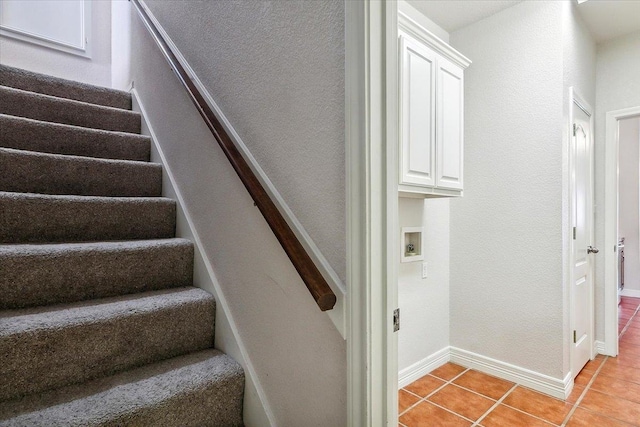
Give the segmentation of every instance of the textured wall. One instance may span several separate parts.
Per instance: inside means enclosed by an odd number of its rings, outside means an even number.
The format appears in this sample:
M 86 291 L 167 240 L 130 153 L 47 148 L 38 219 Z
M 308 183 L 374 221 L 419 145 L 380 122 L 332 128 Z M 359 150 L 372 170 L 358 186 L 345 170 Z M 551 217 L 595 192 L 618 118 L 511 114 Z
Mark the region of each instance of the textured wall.
M 238 331 L 264 390 L 278 426 L 346 426 L 346 345 L 327 315 L 320 312 L 299 277 L 180 85 L 137 17 L 132 22 L 132 75 L 184 200 L 212 264 Z M 295 21 L 277 5 L 265 2 L 243 2 L 239 4 L 223 3 L 229 7 L 219 11 L 222 22 L 232 20 L 250 33 L 271 30 L 275 35 L 262 45 L 270 46 L 271 59 L 262 58 L 265 76 L 251 66 L 253 58 L 242 55 L 242 49 L 220 53 L 219 63 L 236 62 L 230 70 L 221 64 L 199 65 L 200 75 L 215 79 L 220 73 L 227 79 L 220 100 L 234 102 L 227 112 L 255 114 L 240 118 L 230 114 L 231 119 L 261 150 L 271 148 L 278 156 L 268 159 L 277 163 L 278 171 L 286 175 L 285 183 L 299 190 L 315 173 L 316 165 L 303 172 L 288 167 L 298 159 L 302 148 L 312 160 L 322 164 L 338 150 L 332 144 L 344 145 L 341 129 L 343 118 L 340 112 L 340 126 L 328 121 L 324 125 L 326 140 L 309 140 L 307 136 L 294 133 L 291 126 L 300 131 L 303 125 L 286 123 L 285 117 L 292 122 L 303 120 L 309 127 L 309 134 L 317 139 L 319 132 L 316 120 L 343 108 L 342 97 L 333 104 L 315 105 L 321 97 L 307 97 L 296 84 L 302 78 L 288 66 L 299 62 L 306 50 L 284 48 L 298 42 L 290 37 L 302 37 L 299 31 L 329 31 Z M 199 7 L 204 3 L 215 9 L 224 2 L 193 2 L 161 2 L 153 5 L 166 13 L 168 8 L 181 19 L 178 33 L 189 28 L 199 47 L 215 45 L 216 38 L 206 39 L 210 32 L 219 31 L 217 20 L 201 16 Z M 317 197 L 328 203 L 326 198 L 317 195 L 326 184 L 337 179 L 332 165 L 324 171 L 326 177 L 315 176 L 315 188 L 296 195 L 315 208 L 314 217 L 324 216 L 327 228 L 333 229 L 332 213 L 317 205 Z M 311 14 L 320 22 L 325 22 L 324 14 L 334 15 L 324 2 L 292 3 L 291 8 L 305 10 L 304 20 Z M 281 79 L 265 81 L 278 63 L 284 74 L 291 77 L 291 86 Z M 243 16 L 238 8 L 268 10 L 266 26 L 261 14 Z M 317 57 L 313 64 L 329 75 L 333 74 L 326 62 Z M 322 53 L 312 44 L 315 39 L 321 44 L 327 34 L 307 39 L 316 56 Z M 265 104 L 263 91 L 282 96 L 272 98 Z M 322 91 L 330 88 L 312 85 L 306 90 Z M 282 146 L 289 147 L 291 154 L 282 159 Z M 343 193 L 341 187 L 329 192 L 331 198 Z M 195 13 L 187 21 L 182 7 Z M 284 137 L 282 144 L 271 139 L 274 134 Z M 342 91 L 342 73 L 334 83 Z M 342 247 L 345 235 L 343 230 L 336 245 Z M 264 123 L 265 116 L 277 119 L 277 123 Z M 335 160 L 340 163 L 336 168 L 343 171 L 343 160 Z M 252 75 L 247 75 L 246 68 L 253 69 Z M 343 34 L 330 36 L 342 40 Z M 235 81 L 235 73 L 244 76 Z M 190 57 L 195 63 L 203 59 Z M 339 24 L 334 32 L 342 31 Z
M 569 276 L 570 272 L 569 263 L 571 230 L 570 217 L 570 185 L 569 154 L 571 137 L 570 107 L 571 103 L 569 88 L 572 87 L 593 109 L 595 105 L 596 44 L 588 29 L 578 13 L 575 2 L 562 2 L 563 48 L 563 76 L 564 80 L 563 97 L 563 118 L 562 122 L 563 130 L 562 177 L 563 187 L 562 198 L 563 202 L 562 224 L 563 256 L 562 263 L 564 270 L 564 336 L 565 343 L 570 339 L 570 290 Z M 564 375 L 570 371 L 570 346 L 564 345 L 563 371 Z M 591 256 L 594 263 L 598 260 L 598 256 Z
M 78 56 L 17 40 L 4 37 L 0 37 L 0 63 L 33 71 L 82 82 L 104 86 L 111 87 L 111 0 L 92 1 L 92 31 L 93 47 L 91 59 Z
M 344 2 L 339 0 L 323 1 L 154 1 L 146 2 L 174 41 L 273 183 L 344 283 L 346 278 L 346 242 L 344 112 Z
M 400 226 L 424 226 L 425 260 L 428 264 L 428 279 L 422 279 L 422 262 L 400 263 L 398 283 L 398 303 L 401 310 L 402 326 L 398 336 L 399 372 L 449 345 L 449 199 L 430 199 L 426 200 L 399 198 L 399 216 Z M 398 9 L 448 43 L 450 35 L 406 1 L 398 1 Z
M 563 60 L 562 44 L 562 2 L 536 1 L 520 3 L 493 16 L 451 34 L 451 44 L 474 62 L 465 73 L 465 192 L 463 198 L 451 200 L 451 275 L 451 345 L 558 378 L 563 378 L 563 362 L 562 169 Z
M 620 155 L 619 166 L 619 221 L 618 228 L 620 237 L 625 237 L 625 289 L 640 291 L 640 248 L 639 244 L 640 230 L 639 206 L 640 152 L 639 148 L 640 142 L 640 118 L 633 118 L 620 121 L 619 126 L 619 151 Z
M 416 226 L 423 226 L 424 260 L 428 267 L 428 277 L 422 280 L 422 262 L 401 263 L 399 270 L 398 297 L 402 326 L 398 335 L 399 372 L 449 345 L 449 199 L 427 199 L 399 198 L 399 219 L 401 227 Z
M 602 247 L 604 240 L 604 186 L 605 130 L 606 112 L 626 108 L 640 106 L 640 53 L 640 31 L 597 45 L 596 93 L 596 142 L 596 157 L 595 161 L 596 175 L 596 244 Z M 596 339 L 600 340 L 604 339 L 604 266 L 602 262 L 596 262 Z

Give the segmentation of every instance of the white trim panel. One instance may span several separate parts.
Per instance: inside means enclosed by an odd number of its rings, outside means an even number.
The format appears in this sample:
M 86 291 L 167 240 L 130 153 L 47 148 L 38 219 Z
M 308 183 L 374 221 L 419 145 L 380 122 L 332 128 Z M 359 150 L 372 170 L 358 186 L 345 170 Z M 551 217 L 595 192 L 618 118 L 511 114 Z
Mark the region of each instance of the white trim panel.
M 80 25 L 80 43 L 76 44 L 66 41 L 58 39 L 53 35 L 49 36 L 43 33 L 37 34 L 31 31 L 13 26 L 5 21 L 3 11 L 3 7 L 10 3 L 0 1 L 0 36 L 14 39 L 48 48 L 83 57 L 91 58 L 92 10 L 91 0 L 85 0 L 77 3 L 81 6 L 81 22 L 76 23 Z M 56 17 L 47 17 L 48 21 Z M 66 26 L 72 23 L 65 23 Z
M 465 367 L 474 369 L 484 373 L 517 383 L 524 386 L 560 399 L 566 399 L 572 391 L 574 383 L 570 372 L 563 380 L 558 379 L 514 365 L 454 347 L 450 347 L 450 361 Z
M 159 31 L 194 84 L 203 95 L 209 107 L 213 110 L 228 134 L 240 150 L 243 156 L 256 176 L 278 208 L 281 213 L 337 297 L 337 301 L 333 309 L 325 312 L 331 319 L 343 338 L 346 338 L 345 312 L 346 306 L 345 302 L 346 292 L 346 287 L 302 225 L 251 153 L 246 145 L 219 107 L 175 44 L 147 6 L 143 0 L 139 1 Z
M 162 163 L 163 175 L 163 196 L 174 199 L 177 204 L 177 214 L 176 237 L 186 238 L 194 243 L 194 285 L 202 288 L 213 293 L 216 300 L 217 310 L 222 310 L 222 316 L 216 313 L 216 347 L 228 354 L 240 363 L 245 371 L 244 422 L 248 425 L 275 425 L 275 418 L 270 409 L 267 398 L 230 311 L 228 304 L 189 212 L 185 207 L 184 199 L 176 184 L 175 179 L 160 145 L 157 141 L 159 140 L 152 128 L 145 109 L 136 90 L 131 89 L 133 111 L 139 111 L 142 117 L 142 130 L 141 134 L 150 136 L 152 140 L 152 154 L 153 160 L 158 160 Z M 231 331 L 232 337 L 225 335 L 226 345 L 218 346 L 221 339 L 218 329 L 225 326 L 220 326 L 221 320 L 225 323 L 226 328 Z M 187 227 L 180 227 L 182 222 Z M 229 342 L 230 337 L 234 342 Z
M 450 347 L 445 347 L 399 372 L 398 387 L 400 389 L 419 379 L 430 372 L 447 363 L 450 359 Z

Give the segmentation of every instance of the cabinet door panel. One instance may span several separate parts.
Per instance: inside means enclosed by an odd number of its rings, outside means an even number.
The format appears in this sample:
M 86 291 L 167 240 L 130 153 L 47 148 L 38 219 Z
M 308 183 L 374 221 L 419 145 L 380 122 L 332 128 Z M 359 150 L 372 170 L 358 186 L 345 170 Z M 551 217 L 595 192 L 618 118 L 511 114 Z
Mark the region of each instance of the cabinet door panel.
M 437 155 L 437 174 L 436 185 L 440 188 L 463 190 L 463 125 L 464 105 L 463 98 L 464 94 L 463 71 L 460 67 L 443 58 L 439 58 L 437 72 L 438 99 L 437 104 L 437 127 L 436 131 L 437 141 L 436 151 Z
M 400 105 L 402 121 L 401 126 L 401 139 L 403 148 L 401 153 L 400 184 L 428 186 L 435 186 L 435 125 L 434 121 L 435 111 L 435 68 L 436 61 L 435 53 L 421 44 L 408 37 L 401 35 L 400 40 L 400 50 L 402 57 L 401 68 L 401 100 Z

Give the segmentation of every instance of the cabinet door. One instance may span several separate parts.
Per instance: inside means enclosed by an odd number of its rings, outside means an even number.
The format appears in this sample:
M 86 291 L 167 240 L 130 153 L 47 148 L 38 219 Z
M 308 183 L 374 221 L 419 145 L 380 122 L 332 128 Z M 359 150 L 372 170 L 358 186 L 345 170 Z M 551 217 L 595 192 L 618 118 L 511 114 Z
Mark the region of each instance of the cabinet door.
M 401 33 L 400 40 L 401 68 L 400 76 L 401 82 L 400 100 L 401 134 L 402 149 L 400 155 L 400 184 L 414 185 L 431 187 L 435 186 L 435 102 L 436 64 L 436 54 L 424 45 Z
M 463 190 L 463 173 L 464 105 L 464 90 L 463 69 L 444 58 L 438 58 L 437 77 L 438 94 L 437 99 L 437 127 L 436 131 L 437 141 L 436 151 L 437 155 L 437 169 L 436 187 L 441 188 L 459 190 Z

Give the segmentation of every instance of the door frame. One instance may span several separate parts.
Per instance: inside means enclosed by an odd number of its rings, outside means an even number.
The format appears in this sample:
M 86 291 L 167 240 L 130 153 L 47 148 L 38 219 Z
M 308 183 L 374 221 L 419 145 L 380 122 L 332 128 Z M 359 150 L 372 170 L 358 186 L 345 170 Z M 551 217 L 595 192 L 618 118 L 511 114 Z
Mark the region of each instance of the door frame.
M 605 165 L 604 189 L 605 195 L 605 222 L 604 251 L 605 255 L 604 264 L 604 320 L 605 326 L 602 353 L 609 356 L 618 356 L 618 298 L 617 294 L 618 268 L 617 256 L 618 230 L 618 195 L 619 187 L 618 176 L 619 148 L 618 121 L 625 119 L 640 116 L 640 106 L 606 112 Z
M 579 108 L 589 116 L 589 131 L 590 157 L 589 162 L 591 194 L 591 210 L 589 243 L 593 245 L 595 241 L 594 201 L 595 197 L 595 179 L 594 159 L 595 155 L 594 134 L 594 110 L 588 102 L 580 94 L 575 87 L 569 87 L 569 94 L 569 142 L 569 206 L 568 213 L 569 217 L 568 228 L 569 254 L 568 258 L 569 262 L 568 274 L 569 278 L 569 330 L 567 342 L 569 350 L 569 359 L 570 369 L 573 379 L 577 374 L 577 369 L 574 365 L 574 358 L 572 352 L 572 335 L 574 308 L 573 302 L 574 276 L 574 269 L 575 261 L 574 257 L 573 222 L 572 216 L 574 208 L 574 200 L 573 196 L 575 188 L 574 176 L 575 160 L 573 145 L 573 125 L 575 117 L 575 109 Z M 589 343 L 590 359 L 594 358 L 596 353 L 595 344 L 595 270 L 595 259 L 591 257 L 588 269 L 588 273 L 591 277 L 588 308 L 589 322 Z
M 351 427 L 397 426 L 398 412 L 398 380 L 397 335 L 393 330 L 393 312 L 397 305 L 397 250 L 399 246 L 397 181 L 398 171 L 398 128 L 397 3 L 380 0 L 345 0 L 345 129 L 347 230 L 347 275 L 348 281 L 347 304 L 347 425 Z

